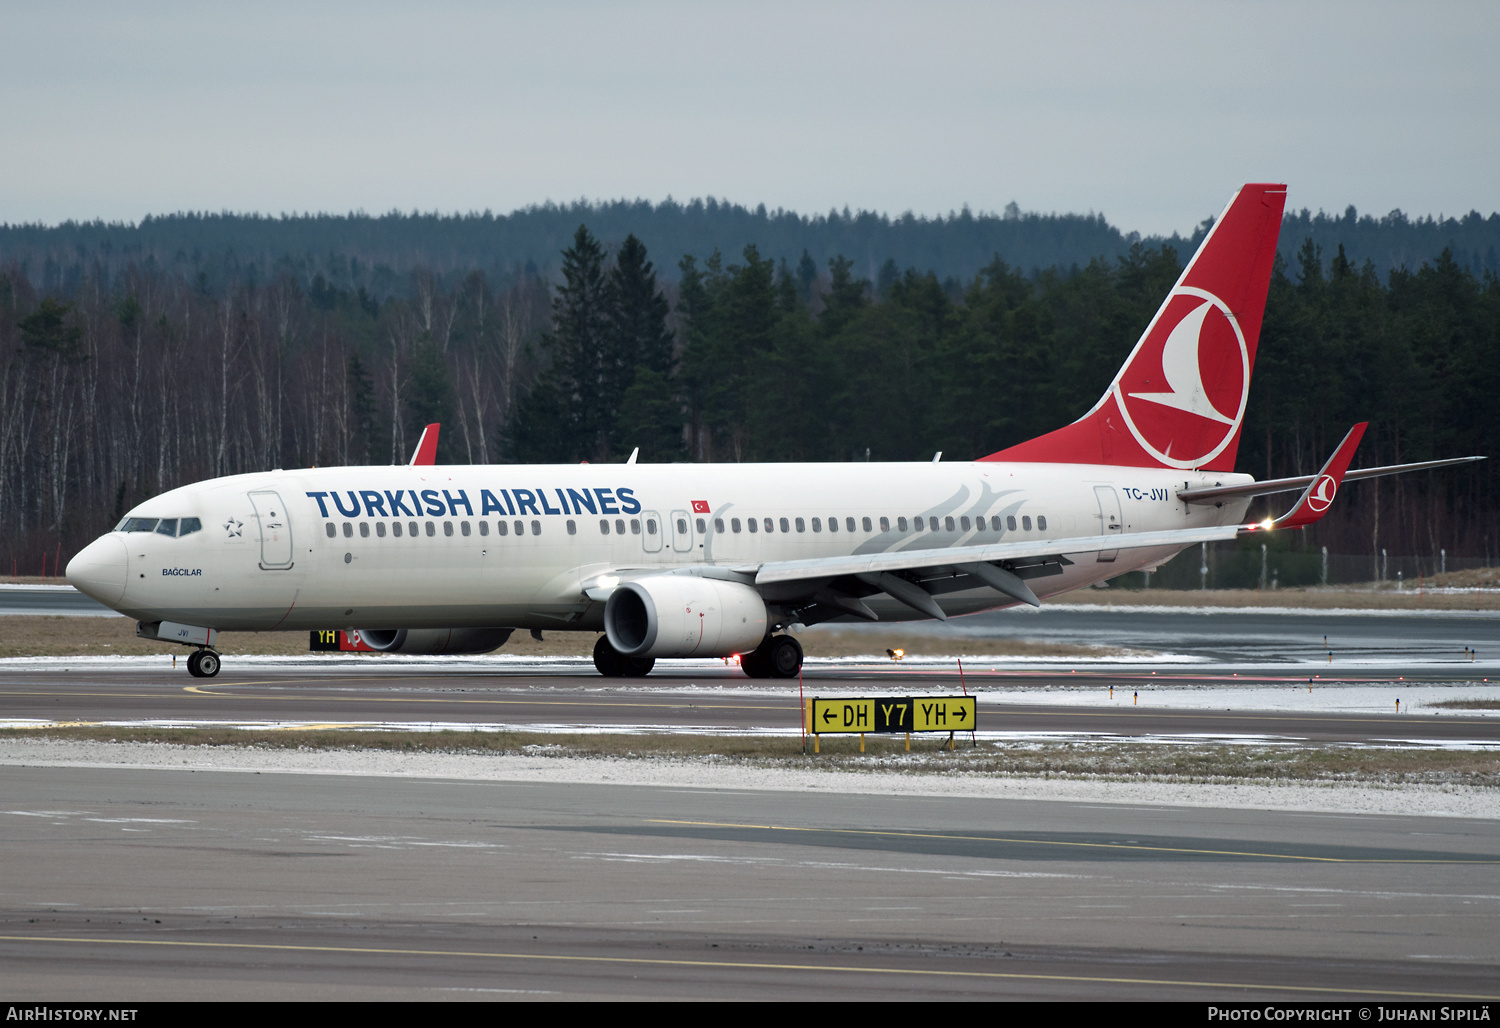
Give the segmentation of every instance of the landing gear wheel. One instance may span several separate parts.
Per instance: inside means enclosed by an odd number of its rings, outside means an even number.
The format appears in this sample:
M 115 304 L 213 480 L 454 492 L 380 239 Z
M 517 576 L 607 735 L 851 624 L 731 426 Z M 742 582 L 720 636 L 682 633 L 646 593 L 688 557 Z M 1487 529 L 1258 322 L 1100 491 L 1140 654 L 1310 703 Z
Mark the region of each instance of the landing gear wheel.
M 192 677 L 215 677 L 220 671 L 220 656 L 215 652 L 204 648 L 190 653 L 187 659 L 187 669 Z
M 628 657 L 621 654 L 611 646 L 606 635 L 601 635 L 596 642 L 593 654 L 594 663 L 600 674 L 606 677 L 644 677 L 654 668 L 655 658 Z
M 741 668 L 750 678 L 790 678 L 798 676 L 803 660 L 803 650 L 795 638 L 786 635 L 768 636 L 755 650 L 742 655 Z
M 766 637 L 756 649 L 742 654 L 740 664 L 741 668 L 748 677 L 755 678 L 768 678 L 772 676 L 770 667 L 769 652 L 772 637 Z
M 770 676 L 777 678 L 797 678 L 802 666 L 804 654 L 799 642 L 791 636 L 784 635 L 772 637 L 769 655 Z

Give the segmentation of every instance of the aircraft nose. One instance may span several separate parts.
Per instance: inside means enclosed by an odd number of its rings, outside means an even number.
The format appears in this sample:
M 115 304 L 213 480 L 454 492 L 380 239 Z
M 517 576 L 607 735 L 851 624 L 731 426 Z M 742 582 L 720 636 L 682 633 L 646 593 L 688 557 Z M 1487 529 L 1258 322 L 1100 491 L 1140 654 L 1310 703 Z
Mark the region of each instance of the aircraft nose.
M 117 536 L 109 535 L 98 538 L 73 557 L 66 569 L 66 579 L 78 590 L 111 608 L 123 598 L 128 576 L 128 555 L 124 541 Z

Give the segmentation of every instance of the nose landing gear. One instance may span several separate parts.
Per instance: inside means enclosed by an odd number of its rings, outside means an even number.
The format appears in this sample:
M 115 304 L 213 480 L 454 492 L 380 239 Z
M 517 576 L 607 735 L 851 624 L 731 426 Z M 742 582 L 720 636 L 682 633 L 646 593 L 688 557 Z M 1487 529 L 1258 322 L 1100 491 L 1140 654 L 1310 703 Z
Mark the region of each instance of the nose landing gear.
M 220 657 L 215 651 L 204 648 L 192 652 L 187 659 L 187 669 L 192 677 L 215 677 L 219 672 L 221 664 Z

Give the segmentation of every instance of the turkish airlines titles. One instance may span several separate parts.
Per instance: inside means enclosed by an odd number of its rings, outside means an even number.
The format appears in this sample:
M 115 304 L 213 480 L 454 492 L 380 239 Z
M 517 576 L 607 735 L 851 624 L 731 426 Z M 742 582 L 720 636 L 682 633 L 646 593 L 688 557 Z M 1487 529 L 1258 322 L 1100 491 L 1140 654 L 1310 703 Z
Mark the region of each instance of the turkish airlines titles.
M 549 491 L 556 496 L 560 509 L 552 505 L 548 489 L 479 489 L 477 512 L 467 490 L 410 489 L 384 490 L 309 491 L 305 494 L 317 502 L 323 519 L 337 516 L 379 518 L 431 516 L 457 516 L 460 508 L 469 516 L 483 517 L 493 514 L 512 516 L 530 515 L 635 514 L 643 509 L 630 487 L 582 489 L 554 488 Z

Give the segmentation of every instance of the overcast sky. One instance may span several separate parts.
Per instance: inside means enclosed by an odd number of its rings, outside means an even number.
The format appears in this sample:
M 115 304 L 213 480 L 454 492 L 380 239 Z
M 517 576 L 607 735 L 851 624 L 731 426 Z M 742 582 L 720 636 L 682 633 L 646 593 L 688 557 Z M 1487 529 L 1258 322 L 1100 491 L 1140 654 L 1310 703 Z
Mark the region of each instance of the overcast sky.
M 508 210 L 549 200 L 709 196 L 812 213 L 837 206 L 934 215 L 959 208 L 1102 212 L 1124 230 L 1186 233 L 1246 180 L 1286 180 L 1291 208 L 1457 214 L 1500 207 L 1500 3 L 1224 3 L 767 2 L 278 4 L 7 3 L 0 10 L 0 221 L 131 220 L 166 211 Z

